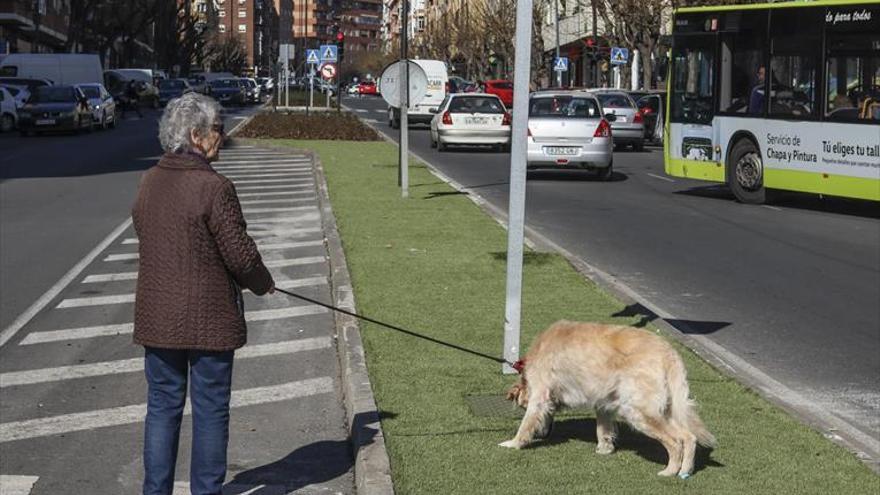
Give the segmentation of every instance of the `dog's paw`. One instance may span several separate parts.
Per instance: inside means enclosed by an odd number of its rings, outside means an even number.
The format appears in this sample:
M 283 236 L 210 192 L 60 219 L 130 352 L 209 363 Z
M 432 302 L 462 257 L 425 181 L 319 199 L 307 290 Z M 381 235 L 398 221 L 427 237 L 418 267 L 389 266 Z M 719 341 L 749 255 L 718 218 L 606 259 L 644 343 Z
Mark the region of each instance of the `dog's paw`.
M 502 447 L 518 449 L 522 447 L 521 446 L 520 444 L 514 440 L 510 440 L 497 444 Z
M 615 449 L 613 444 L 608 443 L 604 444 L 600 444 L 596 446 L 596 453 L 601 455 L 605 455 L 612 454 Z
M 671 470 L 667 468 L 657 473 L 660 476 L 668 477 L 673 476 L 677 474 L 677 471 L 673 470 Z

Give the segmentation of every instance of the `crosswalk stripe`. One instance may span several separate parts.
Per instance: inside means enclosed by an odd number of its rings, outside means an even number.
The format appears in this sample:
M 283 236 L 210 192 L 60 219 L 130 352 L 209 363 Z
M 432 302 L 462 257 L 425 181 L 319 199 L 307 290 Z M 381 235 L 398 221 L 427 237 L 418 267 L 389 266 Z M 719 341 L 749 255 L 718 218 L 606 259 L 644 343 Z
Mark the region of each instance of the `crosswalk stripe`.
M 122 261 L 129 260 L 138 259 L 138 253 L 125 253 L 123 254 L 111 254 L 105 257 L 103 261 L 107 262 Z
M 315 277 L 311 277 L 299 279 L 284 280 L 276 281 L 275 287 L 285 289 L 298 288 L 317 285 L 327 285 L 327 278 L 323 276 L 317 276 Z
M 278 171 L 276 172 L 272 172 L 256 174 L 224 174 L 227 178 L 231 179 L 235 182 L 238 182 L 234 179 L 266 178 L 296 177 L 308 176 L 312 173 L 308 171 Z
M 240 160 L 225 160 L 216 162 L 217 166 L 251 164 L 257 165 L 262 164 L 266 165 L 271 164 L 295 164 L 310 163 L 311 159 L 281 158 L 274 158 L 270 159 Z
M 310 197 L 298 198 L 281 198 L 277 199 L 255 200 L 241 201 L 240 204 L 244 205 L 265 204 L 278 203 L 297 202 L 314 201 L 317 199 L 314 195 Z
M 282 164 L 280 165 L 268 165 L 232 166 L 218 167 L 215 169 L 221 172 L 256 171 L 290 170 L 312 171 L 312 165 L 286 164 Z
M 314 315 L 326 313 L 328 310 L 322 306 L 312 305 L 304 305 L 302 306 L 294 306 L 276 309 L 258 310 L 246 312 L 245 317 L 246 321 L 250 322 L 274 320 L 294 317 Z
M 317 223 L 320 221 L 320 217 L 317 211 L 309 213 L 297 215 L 285 215 L 274 217 L 264 217 L 257 219 L 253 219 L 249 220 L 249 226 L 256 230 L 278 226 L 276 225 L 280 223 L 304 223 L 313 222 Z
M 319 227 L 314 228 L 308 227 L 279 227 L 271 229 L 249 232 L 250 235 L 255 238 L 274 237 L 282 237 L 282 236 L 298 238 L 306 237 L 310 234 L 321 232 L 324 231 Z
M 0 475 L 0 495 L 28 495 L 30 494 L 34 484 L 38 481 L 39 477 L 35 476 L 9 475 Z
M 273 192 L 251 193 L 241 193 L 237 195 L 241 198 L 250 197 L 279 196 L 289 196 L 310 195 L 314 195 L 314 188 L 311 186 L 297 186 L 298 189 L 302 189 L 304 190 L 282 191 Z
M 142 422 L 146 413 L 146 404 L 133 405 L 68 414 L 50 417 L 0 423 L 0 443 L 59 434 Z M 270 403 L 333 392 L 333 380 L 327 376 L 275 385 L 232 391 L 231 408 Z M 191 415 L 191 405 L 187 404 L 183 414 Z
M 290 183 L 294 184 L 301 183 L 308 183 L 313 182 L 313 177 L 301 178 L 303 179 L 295 178 L 271 179 L 240 180 L 233 181 L 236 185 L 241 184 L 261 184 L 284 183 Z
M 262 213 L 283 212 L 302 211 L 317 210 L 317 206 L 299 206 L 295 207 L 267 208 L 253 208 L 243 209 L 243 212 L 246 214 Z
M 135 294 L 123 294 L 119 295 L 79 298 L 71 298 L 62 300 L 56 307 L 56 309 L 104 305 L 115 304 L 133 303 L 135 300 Z
M 137 238 L 127 238 L 123 240 L 122 244 L 138 244 L 138 242 L 139 242 Z
M 136 280 L 137 276 L 137 272 L 124 272 L 122 273 L 114 273 L 91 275 L 87 276 L 81 283 L 97 283 L 119 281 Z
M 143 371 L 143 357 L 130 359 L 30 370 L 0 373 L 0 388 L 75 379 L 98 376 Z M 310 338 L 247 346 L 237 350 L 235 354 L 237 359 L 244 359 L 293 353 L 328 348 L 332 345 L 329 337 Z
M 58 330 L 34 332 L 29 333 L 20 343 L 20 345 L 29 345 L 62 341 L 69 340 L 76 340 L 89 338 L 130 334 L 133 332 L 133 323 L 125 323 L 123 324 L 117 324 L 96 326 L 75 328 Z
M 312 257 L 306 257 L 291 259 L 269 260 L 263 260 L 266 267 L 273 268 L 277 268 L 291 266 L 296 266 L 310 264 L 322 263 L 326 261 L 325 256 L 316 256 Z
M 257 243 L 258 247 L 261 251 L 264 250 L 287 249 L 294 248 L 306 247 L 323 246 L 323 240 L 313 240 L 311 241 L 288 242 L 278 243 L 270 243 L 263 241 L 258 241 Z
M 256 186 L 252 186 L 236 187 L 236 191 L 261 191 L 271 189 L 301 189 L 305 188 L 310 189 L 314 189 L 314 182 L 309 183 L 297 184 L 282 185 Z

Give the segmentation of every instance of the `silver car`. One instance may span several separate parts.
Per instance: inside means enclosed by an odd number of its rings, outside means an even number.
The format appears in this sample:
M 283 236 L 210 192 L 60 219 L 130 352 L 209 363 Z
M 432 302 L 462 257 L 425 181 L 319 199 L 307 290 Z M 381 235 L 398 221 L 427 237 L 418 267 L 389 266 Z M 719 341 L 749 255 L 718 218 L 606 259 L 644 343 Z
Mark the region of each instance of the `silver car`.
M 500 151 L 508 150 L 510 145 L 511 131 L 511 118 L 498 96 L 480 93 L 457 93 L 448 95 L 440 105 L 430 123 L 431 146 L 443 151 L 450 145 L 490 145 Z
M 94 83 L 86 83 L 75 85 L 81 90 L 88 100 L 89 107 L 92 112 L 94 123 L 102 129 L 113 128 L 116 126 L 116 105 L 115 101 L 111 95 L 102 84 Z
M 529 99 L 527 168 L 532 169 L 584 169 L 593 170 L 600 179 L 607 180 L 612 177 L 613 155 L 612 129 L 608 119 L 614 119 L 612 115 L 605 116 L 596 97 L 592 93 L 576 91 L 534 93 Z
M 643 118 L 635 103 L 629 95 L 621 91 L 596 91 L 596 95 L 600 102 L 603 109 L 603 113 L 615 115 L 615 119 L 611 124 L 615 147 L 622 147 L 630 144 L 635 151 L 643 150 L 645 132 Z

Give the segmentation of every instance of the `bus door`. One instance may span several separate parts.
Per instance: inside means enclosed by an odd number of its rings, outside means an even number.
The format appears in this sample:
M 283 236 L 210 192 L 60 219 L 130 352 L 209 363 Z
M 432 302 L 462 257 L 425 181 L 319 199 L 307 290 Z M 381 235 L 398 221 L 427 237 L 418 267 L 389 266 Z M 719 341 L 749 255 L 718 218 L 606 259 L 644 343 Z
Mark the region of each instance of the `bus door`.
M 714 117 L 715 95 L 715 57 L 717 36 L 713 34 L 688 34 L 676 36 L 673 42 L 672 59 L 672 78 L 669 96 L 670 104 L 669 152 L 672 158 L 693 161 L 717 161 L 719 157 L 714 156 L 712 121 Z

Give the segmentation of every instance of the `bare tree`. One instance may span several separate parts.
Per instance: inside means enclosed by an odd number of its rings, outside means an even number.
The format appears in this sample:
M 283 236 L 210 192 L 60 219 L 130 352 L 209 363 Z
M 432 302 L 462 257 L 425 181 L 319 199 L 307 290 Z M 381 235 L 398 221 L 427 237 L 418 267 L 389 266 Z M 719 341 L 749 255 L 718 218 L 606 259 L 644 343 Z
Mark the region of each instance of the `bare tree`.
M 244 67 L 247 61 L 247 50 L 243 42 L 236 36 L 232 32 L 220 35 L 214 36 L 209 43 L 210 54 L 207 58 L 212 70 L 220 72 L 230 72 L 234 74 L 240 73 Z

